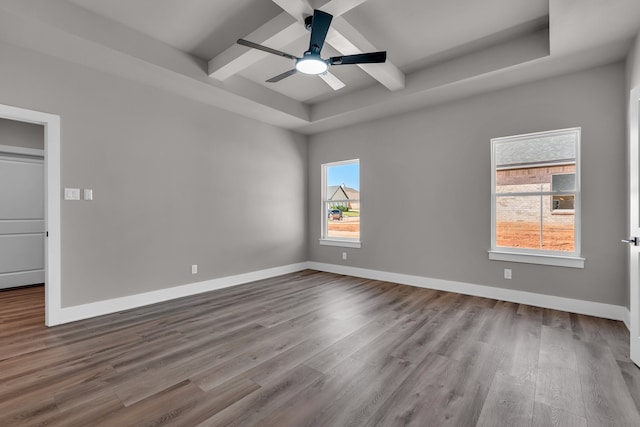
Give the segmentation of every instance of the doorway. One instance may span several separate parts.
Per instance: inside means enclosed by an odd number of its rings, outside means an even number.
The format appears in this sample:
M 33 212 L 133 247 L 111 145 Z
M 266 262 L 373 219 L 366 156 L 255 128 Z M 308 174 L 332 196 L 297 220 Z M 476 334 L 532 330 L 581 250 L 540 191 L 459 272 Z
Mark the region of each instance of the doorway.
M 20 122 L 30 123 L 44 126 L 44 154 L 42 175 L 44 182 L 44 213 L 43 230 L 45 243 L 44 258 L 45 308 L 45 325 L 51 326 L 61 323 L 61 265 L 60 242 L 60 146 L 60 117 L 56 115 L 0 104 L 0 118 Z
M 44 257 L 45 247 L 44 194 L 44 126 L 29 123 L 0 119 L 0 289 L 5 289 L 30 285 L 43 284 L 45 280 Z

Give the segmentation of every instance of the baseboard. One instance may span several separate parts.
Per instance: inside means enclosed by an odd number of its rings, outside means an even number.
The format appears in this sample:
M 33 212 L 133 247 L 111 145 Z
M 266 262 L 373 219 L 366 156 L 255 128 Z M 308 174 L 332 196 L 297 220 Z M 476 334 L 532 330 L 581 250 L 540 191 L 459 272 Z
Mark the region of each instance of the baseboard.
M 307 262 L 299 263 L 252 272 L 194 283 L 134 295 L 74 306 L 61 308 L 55 317 L 55 325 L 67 323 L 136 308 L 174 299 L 225 288 L 295 272 L 307 269 Z
M 31 271 L 22 272 L 6 273 L 0 274 L 0 289 L 4 289 L 9 288 L 29 285 L 43 283 L 45 282 L 45 270 L 33 270 Z
M 338 265 L 314 262 L 302 262 L 294 264 L 194 283 L 129 296 L 64 308 L 60 309 L 55 317 L 57 325 L 118 312 L 183 297 L 225 288 L 308 269 L 414 286 L 488 298 L 588 315 L 621 321 L 630 328 L 630 313 L 627 307 L 547 295 L 447 280 Z
M 623 315 L 624 319 L 622 320 L 629 331 L 631 331 L 631 321 L 630 317 L 631 317 L 629 308 L 623 307 L 622 308 L 624 312 Z
M 446 291 L 494 299 L 581 314 L 589 315 L 614 320 L 623 321 L 628 329 L 630 324 L 630 316 L 629 311 L 626 307 L 614 305 L 540 294 L 447 280 L 367 269 L 339 265 L 314 262 L 307 262 L 307 268 L 327 272 L 396 283 L 419 287 Z

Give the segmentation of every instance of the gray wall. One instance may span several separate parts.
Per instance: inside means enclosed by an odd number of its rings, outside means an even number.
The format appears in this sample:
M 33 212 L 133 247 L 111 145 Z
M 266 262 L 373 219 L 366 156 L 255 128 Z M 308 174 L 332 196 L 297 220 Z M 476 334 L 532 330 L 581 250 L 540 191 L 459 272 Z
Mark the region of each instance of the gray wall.
M 617 241 L 626 234 L 625 207 L 625 73 L 621 63 L 487 94 L 396 117 L 313 136 L 308 147 L 303 136 L 196 103 L 139 84 L 1 43 L 0 103 L 58 114 L 62 119 L 62 186 L 94 189 L 94 202 L 62 202 L 62 306 L 69 306 L 310 260 L 487 285 L 622 305 L 627 304 L 625 249 Z M 490 238 L 490 138 L 574 126 L 583 127 L 583 255 L 588 259 L 584 270 L 489 261 L 487 254 Z M 340 255 L 345 249 L 318 246 L 320 214 L 320 163 L 360 157 L 362 170 L 363 249 L 346 249 L 350 259 L 343 263 Z M 513 268 L 513 281 L 502 280 L 502 268 Z M 190 275 L 190 264 L 199 264 L 199 275 Z
M 4 119 L 0 118 L 0 145 L 7 145 L 35 149 L 44 149 L 44 126 L 35 124 Z
M 61 115 L 62 187 L 93 188 L 94 202 L 62 202 L 62 302 L 65 307 L 299 262 L 307 260 L 306 183 L 307 142 L 305 137 L 203 105 L 126 80 L 4 44 L 0 44 L 0 103 Z M 199 264 L 199 274 L 191 276 L 191 264 Z
M 558 77 L 474 97 L 396 117 L 316 135 L 310 139 L 309 158 L 310 260 L 499 287 L 619 305 L 627 305 L 625 247 L 618 242 L 626 234 L 625 127 L 625 64 L 616 64 Z M 490 261 L 487 252 L 490 246 L 490 138 L 578 126 L 582 127 L 582 252 L 586 260 L 585 269 L 579 269 Z M 361 159 L 362 249 L 320 246 L 320 164 L 352 158 Z M 502 279 L 504 267 L 513 269 L 513 280 Z M 348 251 L 348 261 L 341 261 L 342 251 Z

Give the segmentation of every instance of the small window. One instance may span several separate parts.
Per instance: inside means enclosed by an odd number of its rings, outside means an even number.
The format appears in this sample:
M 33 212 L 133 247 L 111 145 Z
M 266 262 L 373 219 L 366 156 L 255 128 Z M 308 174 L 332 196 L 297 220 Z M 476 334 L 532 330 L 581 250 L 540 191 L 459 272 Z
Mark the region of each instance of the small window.
M 565 194 L 554 194 L 552 197 L 551 209 L 553 214 L 558 215 L 575 215 L 575 195 L 572 193 L 575 188 L 575 173 L 568 173 L 566 174 L 556 174 L 551 176 L 551 188 L 553 193 L 567 193 Z
M 580 234 L 579 207 L 580 193 L 579 164 L 580 128 L 569 129 L 492 139 L 492 237 L 490 259 L 576 267 L 583 267 L 584 261 L 580 256 Z
M 322 231 L 320 243 L 324 245 L 329 245 L 351 247 L 360 247 L 360 213 L 361 209 L 360 196 L 360 163 L 358 159 L 325 164 L 322 165 Z

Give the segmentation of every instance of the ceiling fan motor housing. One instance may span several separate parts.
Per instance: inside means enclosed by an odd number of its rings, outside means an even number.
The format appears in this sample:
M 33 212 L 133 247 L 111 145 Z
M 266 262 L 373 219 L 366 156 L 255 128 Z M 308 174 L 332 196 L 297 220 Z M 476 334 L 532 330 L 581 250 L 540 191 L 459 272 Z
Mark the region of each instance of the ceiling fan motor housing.
M 312 27 L 313 17 L 312 15 L 305 17 L 304 22 L 305 28 L 308 30 L 306 31 L 311 31 Z

